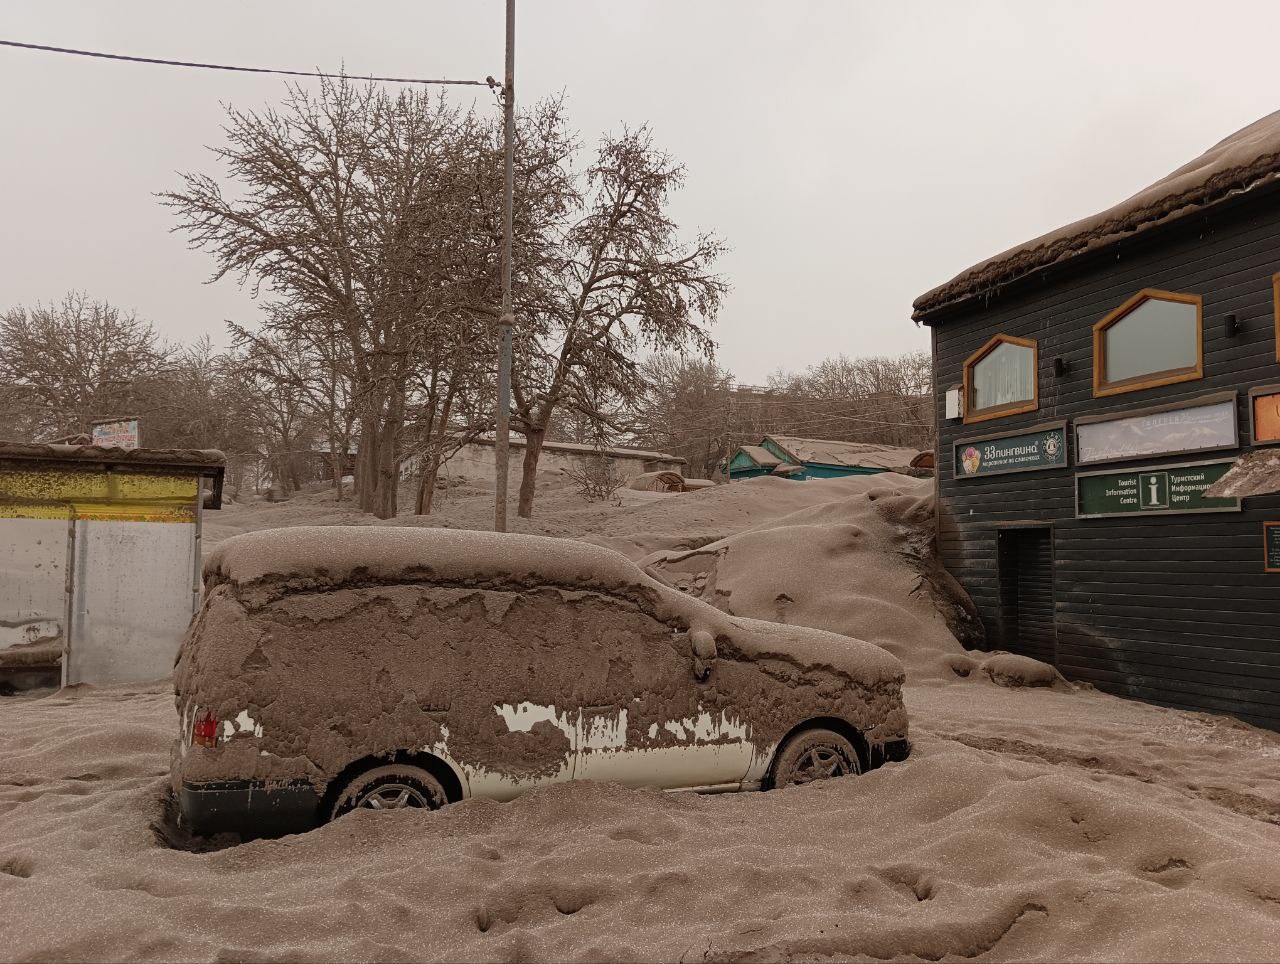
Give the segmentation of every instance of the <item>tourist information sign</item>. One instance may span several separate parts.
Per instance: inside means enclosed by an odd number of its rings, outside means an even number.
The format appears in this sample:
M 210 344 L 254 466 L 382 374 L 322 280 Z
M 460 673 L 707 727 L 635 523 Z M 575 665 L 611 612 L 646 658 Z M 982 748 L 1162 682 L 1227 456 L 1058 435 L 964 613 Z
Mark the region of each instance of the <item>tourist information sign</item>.
M 954 446 L 954 472 L 956 479 L 1014 472 L 1034 471 L 1067 466 L 1067 439 L 1065 422 L 1037 427 L 1019 433 L 984 437 L 957 441 Z
M 1233 464 L 1233 460 L 1138 468 L 1122 472 L 1115 471 L 1084 473 L 1076 475 L 1077 493 L 1077 518 L 1088 518 L 1128 515 L 1177 514 L 1240 511 L 1240 500 L 1235 498 L 1212 498 L 1205 495 L 1205 490 L 1224 475 Z

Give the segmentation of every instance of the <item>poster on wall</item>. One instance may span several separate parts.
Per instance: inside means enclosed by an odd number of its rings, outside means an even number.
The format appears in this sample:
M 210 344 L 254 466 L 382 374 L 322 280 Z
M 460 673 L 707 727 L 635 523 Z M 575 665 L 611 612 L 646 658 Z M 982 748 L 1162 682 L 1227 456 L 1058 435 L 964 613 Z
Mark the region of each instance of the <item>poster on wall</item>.
M 1280 444 L 1280 386 L 1267 386 L 1269 387 L 1250 390 L 1251 439 L 1253 444 Z
M 1237 409 L 1235 396 L 1232 392 L 1229 397 L 1218 397 L 1212 402 L 1099 419 L 1083 418 L 1076 421 L 1077 464 L 1083 464 L 1238 447 Z
M 1280 521 L 1268 521 L 1263 523 L 1264 531 L 1264 572 L 1280 575 Z
M 1062 467 L 1067 464 L 1067 447 L 1066 426 L 1065 422 L 1039 427 L 1018 433 L 961 440 L 954 443 L 954 474 L 957 479 L 1005 473 L 1041 470 Z
M 1127 515 L 1161 515 L 1240 511 L 1241 506 L 1239 498 L 1219 498 L 1206 496 L 1204 492 L 1233 466 L 1234 460 L 1215 462 L 1188 463 L 1180 465 L 1134 468 L 1129 470 L 1082 473 L 1077 475 L 1077 518 L 1094 518 Z

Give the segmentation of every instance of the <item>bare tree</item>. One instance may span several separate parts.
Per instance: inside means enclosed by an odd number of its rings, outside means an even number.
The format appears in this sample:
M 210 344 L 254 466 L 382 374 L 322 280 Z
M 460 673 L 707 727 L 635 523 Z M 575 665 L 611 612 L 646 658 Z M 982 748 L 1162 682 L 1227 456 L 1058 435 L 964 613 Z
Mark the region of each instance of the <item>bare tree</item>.
M 234 356 L 215 352 L 209 339 L 203 336 L 190 346 L 173 349 L 164 370 L 139 382 L 138 389 L 141 400 L 134 408 L 142 421 L 143 441 L 149 446 L 221 449 L 231 458 L 250 454 L 257 431 L 250 406 L 235 388 Z
M 851 359 L 844 355 L 827 358 L 799 373 L 778 372 L 771 379 L 774 431 L 851 441 L 876 442 L 922 448 L 932 447 L 931 360 L 926 352 L 913 352 L 895 357 L 877 356 Z
M 145 389 L 170 366 L 170 349 L 161 343 L 151 325 L 103 301 L 92 300 L 84 293 L 69 293 L 56 305 L 11 308 L 0 316 L 0 416 L 14 434 L 35 438 L 88 432 L 94 419 L 138 415 L 145 402 Z
M 482 351 L 493 342 L 482 330 L 496 314 L 500 232 L 498 126 L 412 89 L 391 96 L 382 86 L 323 81 L 317 95 L 294 86 L 280 108 L 257 112 L 228 111 L 227 146 L 215 150 L 237 192 L 230 197 L 212 176 L 188 173 L 182 190 L 160 195 L 176 213 L 193 246 L 212 251 L 218 266 L 212 280 L 231 275 L 269 297 L 265 332 L 305 345 L 311 354 L 330 361 L 349 393 L 358 436 L 356 487 L 361 508 L 382 517 L 394 516 L 405 425 L 424 404 L 449 405 L 449 389 L 440 372 L 457 369 L 456 359 L 438 357 L 438 349 Z M 552 101 L 521 118 L 522 157 L 517 232 L 518 241 L 537 233 L 559 203 L 556 185 L 567 150 L 558 102 Z M 442 410 L 432 410 L 433 433 L 450 419 Z M 461 340 L 452 333 L 459 324 L 469 329 Z
M 589 501 L 606 501 L 614 496 L 625 480 L 618 470 L 616 460 L 609 456 L 604 448 L 598 447 L 595 451 L 583 458 L 580 462 L 565 468 L 564 473 L 574 483 L 576 490 Z
M 521 365 L 513 372 L 513 423 L 527 437 L 517 512 L 527 518 L 532 512 L 537 464 L 554 414 L 564 405 L 608 425 L 612 421 L 603 403 L 611 398 L 630 405 L 643 390 L 636 359 L 641 350 L 689 350 L 710 355 L 714 346 L 705 328 L 714 320 L 729 285 L 711 269 L 725 245 L 712 234 L 700 234 L 690 243 L 683 242 L 668 210 L 670 194 L 682 184 L 684 168 L 654 146 L 647 127 L 603 140 L 595 161 L 578 182 L 574 203 L 552 243 L 537 261 L 517 307 L 526 323 L 519 332 Z
M 330 480 L 338 502 L 342 499 L 342 484 L 347 454 L 352 448 L 356 418 L 350 359 L 343 342 L 332 329 L 329 339 L 290 339 L 275 333 L 253 333 L 236 324 L 228 326 L 242 354 L 237 357 L 239 366 L 260 390 L 283 388 L 289 391 L 288 405 L 296 414 L 291 420 L 303 421 L 317 428 L 328 448 Z
M 196 247 L 210 249 L 218 262 L 214 280 L 232 273 L 259 295 L 264 284 L 276 300 L 268 313 L 267 331 L 317 347 L 341 338 L 359 430 L 357 485 L 361 508 L 384 518 L 396 514 L 397 442 L 407 411 L 407 388 L 418 332 L 442 314 L 441 293 L 450 286 L 451 245 L 471 199 L 459 150 L 468 119 L 442 101 L 413 90 L 390 96 L 380 87 L 343 81 L 323 83 L 317 95 L 295 86 L 280 109 L 259 113 L 228 110 L 227 145 L 214 151 L 240 189 L 237 197 L 228 197 L 214 177 L 186 174 L 184 191 L 162 194 Z
M 307 395 L 297 388 L 298 381 L 307 378 L 314 360 L 301 349 L 278 336 L 262 336 L 234 356 L 229 368 L 229 376 L 254 428 L 253 435 L 256 450 L 265 458 L 272 478 L 287 490 L 298 490 L 311 477 L 308 459 L 314 449 L 314 442 L 321 433 L 322 420 L 313 409 Z
M 766 434 L 792 435 L 850 441 L 884 443 L 924 449 L 932 447 L 934 435 L 930 389 L 931 365 L 928 353 L 914 352 L 895 357 L 849 358 L 843 355 L 827 358 L 799 373 L 778 371 L 766 386 L 734 385 L 731 374 L 707 360 L 669 354 L 651 356 L 640 369 L 646 388 L 630 415 L 628 441 L 665 450 L 686 458 L 690 472 L 702 472 L 712 478 L 740 444 L 758 442 Z
M 642 364 L 640 374 L 644 387 L 630 420 L 628 438 L 635 444 L 671 453 L 687 460 L 686 473 L 692 477 L 712 478 L 721 463 L 741 440 L 741 427 L 734 425 L 731 388 L 732 376 L 709 359 L 667 353 L 651 356 Z

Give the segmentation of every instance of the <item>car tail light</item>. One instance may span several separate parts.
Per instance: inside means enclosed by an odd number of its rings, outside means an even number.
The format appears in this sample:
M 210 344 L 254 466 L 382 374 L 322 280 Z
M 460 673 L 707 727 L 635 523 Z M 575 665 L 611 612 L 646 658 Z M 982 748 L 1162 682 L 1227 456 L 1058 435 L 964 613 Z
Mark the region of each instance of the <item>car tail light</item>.
M 218 743 L 219 723 L 208 710 L 195 715 L 192 731 L 192 744 L 213 749 Z

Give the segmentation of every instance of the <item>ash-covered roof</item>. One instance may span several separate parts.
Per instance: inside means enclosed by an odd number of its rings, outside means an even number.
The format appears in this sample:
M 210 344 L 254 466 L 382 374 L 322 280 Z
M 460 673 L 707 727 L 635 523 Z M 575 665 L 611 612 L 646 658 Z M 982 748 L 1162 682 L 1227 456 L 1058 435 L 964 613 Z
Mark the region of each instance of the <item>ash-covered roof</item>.
M 918 450 L 880 444 L 814 439 L 776 435 L 766 436 L 798 462 L 849 467 L 890 469 L 909 466 L 914 458 L 920 454 Z
M 1111 208 L 1065 226 L 983 261 L 915 299 L 913 317 L 917 320 L 938 309 L 980 295 L 988 295 L 1030 273 L 1117 242 L 1125 238 L 1197 212 L 1231 197 L 1257 189 L 1280 178 L 1280 110 L 1233 134 L 1187 164 Z
M 1280 448 L 1250 450 L 1241 456 L 1227 473 L 1206 491 L 1206 496 L 1218 498 L 1241 498 L 1280 492 Z
M 687 460 L 681 457 L 662 452 L 621 447 L 597 447 L 590 444 L 553 441 L 545 441 L 542 446 L 543 451 L 590 455 L 598 453 L 612 458 L 651 461 L 665 461 L 677 464 L 687 464 Z M 492 434 L 486 434 L 470 440 L 475 444 L 494 445 L 496 440 Z M 527 444 L 525 439 L 513 434 L 509 442 L 511 448 L 523 448 Z
M 221 469 L 225 464 L 225 454 L 217 450 L 140 448 L 134 449 L 77 444 L 13 442 L 0 440 L 0 462 L 69 463 L 95 463 L 100 465 L 205 469 Z
M 768 468 L 780 465 L 782 460 L 767 449 L 761 446 L 755 445 L 741 445 L 740 450 L 745 453 L 758 465 L 765 468 Z
M 902 663 L 887 651 L 871 643 L 825 631 L 730 616 L 704 602 L 656 580 L 619 552 L 572 539 L 451 529 L 368 526 L 306 526 L 259 530 L 234 536 L 219 544 L 204 562 L 206 589 L 229 583 L 253 610 L 290 594 L 380 584 L 445 584 L 483 589 L 560 587 L 607 592 L 644 600 L 657 619 L 682 622 L 694 633 L 704 632 L 732 643 L 734 660 L 785 659 L 789 665 L 816 664 L 873 687 L 904 679 Z
M 403 580 L 410 577 L 448 582 L 482 582 L 496 579 L 517 584 L 579 586 L 610 589 L 644 582 L 644 577 L 632 562 L 616 551 L 577 541 L 538 536 L 449 529 L 366 526 L 303 526 L 253 531 L 220 542 L 203 564 L 206 578 L 215 574 L 239 586 L 262 580 L 316 579 L 334 586 L 349 581 Z

